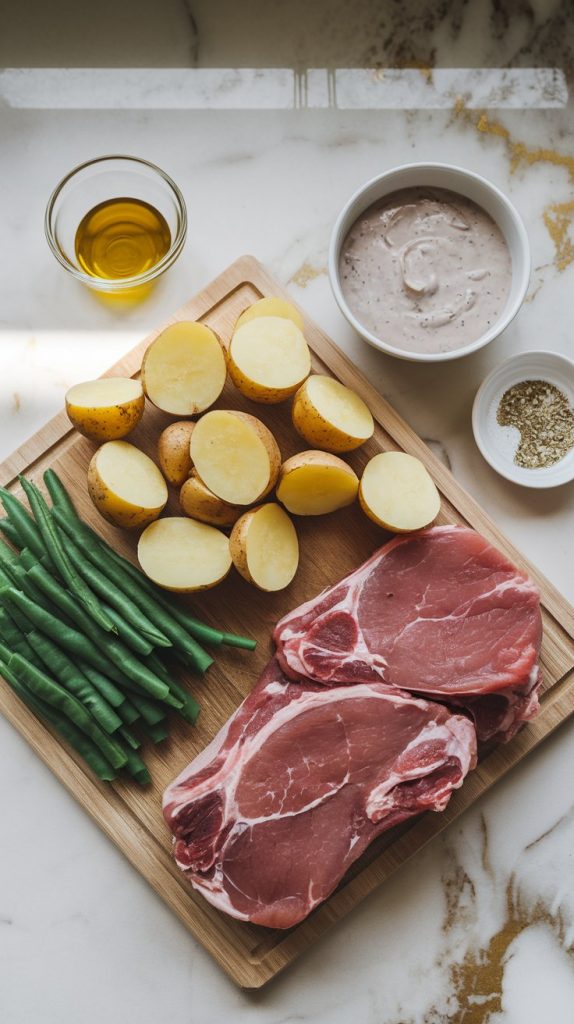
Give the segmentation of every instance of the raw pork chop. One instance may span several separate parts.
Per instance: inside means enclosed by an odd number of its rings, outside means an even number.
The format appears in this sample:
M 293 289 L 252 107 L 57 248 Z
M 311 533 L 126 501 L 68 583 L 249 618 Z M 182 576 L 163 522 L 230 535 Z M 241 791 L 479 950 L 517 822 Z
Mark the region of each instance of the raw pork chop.
M 281 667 L 292 678 L 308 678 L 325 685 L 382 681 L 388 685 L 467 708 L 475 718 L 479 739 L 509 739 L 524 720 L 532 717 L 538 709 L 537 691 L 540 681 L 538 658 L 542 634 L 539 593 L 535 585 L 474 530 L 461 527 L 439 526 L 390 541 L 349 576 L 285 616 L 276 627 L 274 635 Z
M 174 834 L 174 855 L 181 870 L 213 905 L 235 917 L 271 927 L 288 928 L 301 920 L 330 894 L 349 867 L 379 833 L 423 810 L 441 811 L 476 760 L 474 727 L 466 717 L 451 714 L 444 706 L 392 692 L 378 681 L 329 689 L 306 682 L 295 684 L 286 679 L 273 659 L 257 685 L 211 743 L 166 790 L 163 803 L 165 820 Z

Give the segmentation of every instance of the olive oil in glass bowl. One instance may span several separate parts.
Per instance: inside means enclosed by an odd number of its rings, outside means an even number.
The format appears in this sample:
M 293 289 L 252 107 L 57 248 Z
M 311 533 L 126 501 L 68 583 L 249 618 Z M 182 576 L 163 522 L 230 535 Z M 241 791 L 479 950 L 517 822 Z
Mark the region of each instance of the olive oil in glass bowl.
M 185 203 L 179 189 L 167 174 L 151 163 L 131 157 L 107 156 L 88 162 L 74 169 L 55 189 L 48 203 L 45 224 L 47 240 L 57 260 L 73 276 L 103 297 L 134 302 L 145 297 L 157 278 L 176 261 L 185 243 L 187 224 Z

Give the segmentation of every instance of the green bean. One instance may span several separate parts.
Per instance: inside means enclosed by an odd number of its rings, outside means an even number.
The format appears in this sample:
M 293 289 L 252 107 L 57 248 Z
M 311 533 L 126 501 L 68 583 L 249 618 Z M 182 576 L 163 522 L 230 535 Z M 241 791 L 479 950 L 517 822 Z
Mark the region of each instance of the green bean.
M 18 562 L 18 555 L 10 548 L 6 544 L 2 543 L 0 546 L 0 563 L 3 565 L 9 565 L 14 564 Z
M 4 608 L 0 606 L 0 635 L 4 643 L 11 646 L 21 641 L 25 635 L 23 634 Z
M 148 785 L 151 781 L 151 777 L 145 764 L 137 752 L 128 747 L 125 751 L 127 758 L 127 762 L 124 769 L 141 785 Z
M 36 523 L 16 497 L 4 488 L 0 488 L 0 499 L 10 522 L 17 533 L 20 547 L 26 546 L 32 550 L 39 559 L 45 556 L 47 552 L 40 532 Z
M 15 548 L 19 548 L 21 545 L 21 541 L 19 533 L 12 523 L 5 517 L 0 520 L 0 530 Z
M 70 721 L 53 708 L 37 698 L 21 684 L 19 680 L 4 662 L 0 661 L 0 671 L 7 682 L 18 696 L 39 719 L 47 721 L 62 737 L 87 763 L 97 777 L 104 781 L 113 781 L 116 777 L 116 772 L 91 739 L 74 726 Z
M 120 726 L 119 733 L 123 741 L 130 747 L 135 750 L 139 749 L 141 746 L 141 741 L 125 726 Z
M 151 641 L 152 646 L 172 647 L 171 641 L 161 632 L 154 625 L 129 599 L 123 591 L 118 588 L 95 566 L 88 560 L 71 537 L 67 536 L 68 550 L 69 556 L 77 571 L 85 580 L 88 585 L 109 605 L 117 609 L 132 627 Z
M 88 559 L 105 573 L 106 577 L 112 581 L 172 642 L 174 646 L 185 653 L 191 661 L 191 666 L 203 673 L 214 660 L 175 620 L 171 613 L 164 610 L 146 590 L 141 581 L 137 581 L 113 560 L 111 550 L 101 546 L 96 535 L 80 520 L 73 522 L 64 515 L 59 508 L 52 510 L 56 521 L 69 538 L 80 537 L 83 551 Z
M 140 726 L 141 729 L 150 740 L 156 745 L 166 739 L 169 735 L 169 730 L 163 723 L 153 724 L 142 722 Z
M 114 682 L 95 668 L 79 658 L 78 663 L 79 668 L 92 684 L 111 706 L 117 709 L 122 720 L 130 724 L 138 717 L 137 712 L 130 722 L 124 717 L 120 710 L 125 704 L 129 704 L 127 699 Z
M 177 683 L 172 677 L 155 653 L 148 657 L 147 662 L 154 672 L 167 683 L 170 688 L 170 692 L 182 702 L 183 706 L 179 709 L 179 713 L 185 720 L 191 724 L 195 724 L 200 712 L 200 707 L 191 694 Z
M 76 570 L 69 557 L 62 543 L 61 538 L 51 517 L 49 508 L 43 496 L 37 487 L 20 474 L 19 479 L 28 500 L 47 552 L 51 561 L 62 579 L 76 596 L 91 617 L 105 632 L 115 632 L 115 625 L 103 611 L 97 598 Z
M 166 711 L 158 704 L 138 694 L 131 692 L 130 698 L 144 722 L 154 725 L 164 720 L 166 716 Z
M 110 556 L 132 579 L 136 583 L 143 587 L 150 597 L 157 602 L 175 618 L 177 622 L 193 636 L 200 641 L 216 645 L 224 644 L 250 650 L 254 650 L 256 646 L 256 641 L 240 635 L 221 631 L 209 626 L 182 609 L 168 598 L 160 589 L 149 580 L 130 562 L 112 548 L 106 545 L 109 551 Z M 100 543 L 105 546 L 105 541 L 100 538 Z
M 28 643 L 43 663 L 47 671 L 67 690 L 71 693 L 90 711 L 94 718 L 104 731 L 111 734 L 122 726 L 122 720 L 67 655 L 48 637 L 33 630 L 28 636 Z
M 145 657 L 153 651 L 153 646 L 151 642 L 140 633 L 114 608 L 102 601 L 102 606 L 109 617 L 116 626 L 119 638 L 132 651 L 136 654 Z
M 95 743 L 114 768 L 118 768 L 127 763 L 127 757 L 121 745 L 101 729 L 84 706 L 71 694 L 46 674 L 34 666 L 19 654 L 12 654 L 7 661 L 8 669 L 37 697 L 53 706 L 70 720 Z
M 46 608 L 46 598 L 75 623 L 78 628 L 97 644 L 105 648 L 108 638 L 108 634 L 104 633 L 72 596 L 46 569 L 42 564 L 36 562 L 26 571 L 26 577 L 40 588 L 45 597 L 36 597 L 37 602 Z M 136 653 L 147 655 L 152 649 L 151 644 L 139 636 L 115 610 L 110 617 L 115 623 L 119 638 Z M 105 610 L 109 615 L 109 610 L 106 606 Z
M 37 629 L 45 633 L 61 646 L 83 658 L 114 681 L 123 686 L 128 678 L 142 691 L 176 708 L 180 706 L 170 694 L 168 685 L 161 680 L 121 642 L 102 632 L 100 646 L 89 637 L 68 625 L 49 611 L 12 588 L 2 588 L 0 592 L 11 605 L 15 605 L 33 622 Z M 54 604 L 57 596 L 61 609 L 65 606 L 68 615 L 77 617 L 78 609 L 71 596 L 52 579 Z M 28 575 L 40 580 L 40 575 L 34 570 L 29 570 Z
M 77 517 L 77 513 L 69 494 L 64 485 L 53 469 L 49 468 L 44 472 L 43 477 L 45 484 L 54 506 L 60 508 L 69 515 L 73 517 Z
M 72 627 L 67 625 L 59 618 L 32 602 L 14 588 L 3 586 L 0 589 L 0 599 L 8 612 L 27 633 L 34 627 L 49 637 L 66 650 L 82 658 L 94 667 L 121 685 L 125 677 L 108 658 L 99 651 L 95 644 Z

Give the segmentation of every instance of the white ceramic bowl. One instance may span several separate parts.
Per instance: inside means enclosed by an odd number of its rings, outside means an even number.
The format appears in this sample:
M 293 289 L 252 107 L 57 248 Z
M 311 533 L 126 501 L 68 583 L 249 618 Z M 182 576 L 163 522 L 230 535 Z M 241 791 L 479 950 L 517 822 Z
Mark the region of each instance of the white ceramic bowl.
M 535 469 L 524 468 L 514 463 L 514 455 L 519 439 L 519 432 L 515 427 L 500 427 L 496 421 L 496 412 L 501 399 L 506 390 L 521 381 L 538 379 L 553 383 L 568 399 L 574 409 L 574 362 L 559 353 L 541 351 L 520 353 L 496 367 L 484 380 L 477 393 L 473 404 L 472 421 L 474 436 L 478 447 L 485 459 L 500 475 L 518 484 L 532 488 L 548 488 L 564 484 L 574 479 L 574 448 L 558 462 L 551 466 Z
M 527 233 L 521 218 L 508 198 L 495 186 L 479 175 L 460 167 L 438 163 L 416 163 L 399 166 L 370 180 L 353 194 L 339 215 L 333 229 L 330 241 L 328 267 L 331 286 L 336 300 L 343 314 L 356 331 L 372 346 L 401 359 L 420 362 L 437 362 L 460 358 L 485 346 L 500 334 L 518 313 L 527 291 L 530 274 L 530 251 Z M 410 352 L 392 345 L 392 339 L 387 340 L 377 337 L 359 321 L 349 307 L 341 289 L 339 270 L 339 261 L 341 248 L 349 230 L 357 219 L 369 206 L 395 191 L 412 186 L 424 186 L 448 189 L 472 200 L 485 210 L 495 221 L 501 230 L 509 248 L 512 266 L 512 277 L 510 291 L 505 306 L 496 322 L 477 339 L 465 346 L 452 351 L 433 353 Z

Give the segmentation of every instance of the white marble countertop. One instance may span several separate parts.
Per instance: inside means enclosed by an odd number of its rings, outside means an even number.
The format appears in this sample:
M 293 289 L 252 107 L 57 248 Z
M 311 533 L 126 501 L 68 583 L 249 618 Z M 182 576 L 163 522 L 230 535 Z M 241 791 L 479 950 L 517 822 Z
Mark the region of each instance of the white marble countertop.
M 353 16 L 340 4 L 336 19 L 309 10 L 309 32 L 296 20 L 314 5 L 292 4 L 292 20 L 277 11 L 275 27 L 264 4 L 251 4 L 246 24 L 233 4 L 140 2 L 142 20 L 131 48 L 125 11 L 108 48 L 104 21 L 78 23 L 77 7 L 56 5 L 69 35 L 63 39 L 53 7 L 25 0 L 0 43 L 0 60 L 18 70 L 0 73 L 0 292 L 1 456 L 6 455 L 60 408 L 66 386 L 99 373 L 234 259 L 249 251 L 263 261 L 436 451 L 509 536 L 573 602 L 574 485 L 538 494 L 500 480 L 483 461 L 473 442 L 469 415 L 474 393 L 487 371 L 511 352 L 541 347 L 572 355 L 574 172 L 572 104 L 567 102 L 574 46 L 561 3 L 523 5 L 509 26 L 510 3 L 453 4 L 447 19 L 408 20 L 408 5 L 359 3 Z M 256 995 L 237 990 L 8 725 L 0 720 L 2 842 L 0 846 L 0 1019 L 3 1024 L 126 1024 L 219 1024 L 223 1019 L 262 1024 L 303 1021 L 337 1024 L 351 1017 L 361 1024 L 440 1024 L 444 1022 L 526 1024 L 574 1020 L 574 724 L 568 723 L 473 809 L 275 982 Z M 324 270 L 330 228 L 339 209 L 354 187 L 381 170 L 415 159 L 452 161 L 481 172 L 508 193 L 526 221 L 533 252 L 532 286 L 522 312 L 501 339 L 479 354 L 448 364 L 418 366 L 386 358 L 361 342 L 338 313 Z M 104 306 L 59 269 L 43 238 L 43 212 L 50 189 L 72 166 L 104 152 L 124 152 L 156 161 L 176 179 L 187 200 L 190 226 L 184 254 L 146 303 L 121 314 Z M 491 68 L 491 73 L 434 74 L 431 68 Z M 259 37 L 248 27 L 258 12 Z M 56 70 L 75 65 L 109 70 Z M 509 63 L 521 73 L 495 72 Z M 386 75 L 380 65 L 404 69 Z

